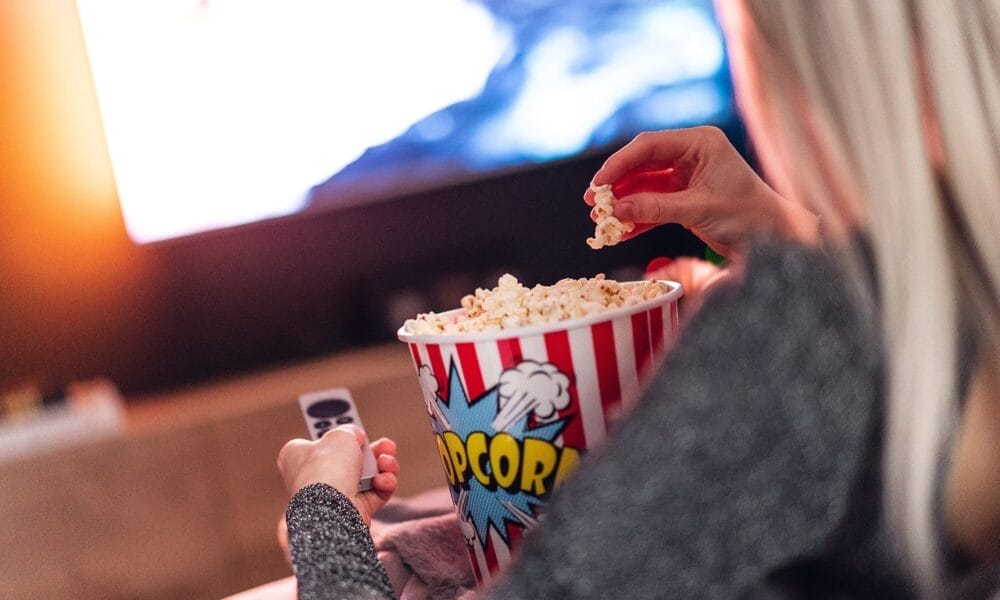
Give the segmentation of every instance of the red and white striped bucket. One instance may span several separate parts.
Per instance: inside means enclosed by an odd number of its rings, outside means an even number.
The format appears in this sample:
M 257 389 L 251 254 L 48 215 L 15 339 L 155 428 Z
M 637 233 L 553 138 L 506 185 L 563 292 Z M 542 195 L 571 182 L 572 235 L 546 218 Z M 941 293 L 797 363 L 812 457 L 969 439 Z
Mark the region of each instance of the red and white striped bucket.
M 671 291 L 654 299 L 588 317 L 544 325 L 497 331 L 442 335 L 415 335 L 401 327 L 397 337 L 409 347 L 479 585 L 487 584 L 511 559 L 524 532 L 536 525 L 545 501 L 576 465 L 582 454 L 604 442 L 614 418 L 637 402 L 645 384 L 674 341 L 678 328 L 678 302 L 683 293 L 680 283 L 667 282 Z

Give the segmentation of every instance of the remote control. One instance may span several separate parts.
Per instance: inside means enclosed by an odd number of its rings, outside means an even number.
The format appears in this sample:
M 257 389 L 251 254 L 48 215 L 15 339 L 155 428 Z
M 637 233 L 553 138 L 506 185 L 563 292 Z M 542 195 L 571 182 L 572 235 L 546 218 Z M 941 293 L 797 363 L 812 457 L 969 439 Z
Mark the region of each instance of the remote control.
M 317 440 L 329 430 L 343 424 L 352 423 L 364 429 L 351 394 L 347 388 L 336 388 L 308 393 L 299 396 L 299 403 L 312 439 Z M 372 488 L 372 479 L 378 472 L 375 457 L 367 441 L 362 448 L 363 454 L 361 476 L 359 483 L 359 492 Z

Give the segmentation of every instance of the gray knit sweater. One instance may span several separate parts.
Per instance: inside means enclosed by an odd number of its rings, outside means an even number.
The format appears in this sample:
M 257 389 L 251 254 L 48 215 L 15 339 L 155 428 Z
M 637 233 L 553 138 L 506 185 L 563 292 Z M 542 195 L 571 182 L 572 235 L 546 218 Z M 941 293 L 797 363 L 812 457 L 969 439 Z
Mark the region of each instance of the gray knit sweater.
M 906 598 L 914 591 L 901 575 L 885 537 L 879 509 L 879 447 L 881 420 L 881 350 L 876 326 L 849 303 L 843 280 L 831 260 L 819 251 L 765 246 L 751 254 L 744 282 L 715 292 L 685 329 L 682 338 L 632 414 L 624 420 L 605 449 L 591 454 L 547 506 L 541 529 L 526 538 L 517 562 L 490 596 L 500 598 L 841 598 L 845 597 Z M 302 599 L 348 597 L 347 589 L 369 594 L 385 592 L 385 580 L 357 514 L 337 491 L 326 487 L 299 492 L 288 510 L 290 542 Z M 316 511 L 335 511 L 336 519 L 317 519 Z

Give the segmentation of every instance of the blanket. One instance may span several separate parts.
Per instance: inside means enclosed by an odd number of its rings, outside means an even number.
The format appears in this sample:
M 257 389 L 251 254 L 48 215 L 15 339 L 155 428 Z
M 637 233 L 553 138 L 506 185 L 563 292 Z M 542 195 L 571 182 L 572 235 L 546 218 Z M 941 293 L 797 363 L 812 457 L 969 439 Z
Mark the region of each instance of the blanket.
M 475 594 L 476 584 L 465 541 L 462 535 L 449 490 L 445 487 L 439 487 L 409 498 L 390 501 L 374 518 L 371 530 L 376 549 L 385 567 L 394 590 L 399 600 L 471 600 Z

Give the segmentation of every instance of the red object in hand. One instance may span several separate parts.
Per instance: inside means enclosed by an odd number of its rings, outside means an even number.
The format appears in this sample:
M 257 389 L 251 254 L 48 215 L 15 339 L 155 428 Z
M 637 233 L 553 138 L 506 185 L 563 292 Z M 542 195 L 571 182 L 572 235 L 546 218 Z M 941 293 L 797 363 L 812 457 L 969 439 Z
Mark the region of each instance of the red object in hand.
M 687 188 L 689 182 L 687 174 L 680 172 L 673 163 L 649 163 L 628 172 L 612 184 L 612 192 L 616 199 L 642 192 L 659 192 L 664 193 L 680 191 Z

